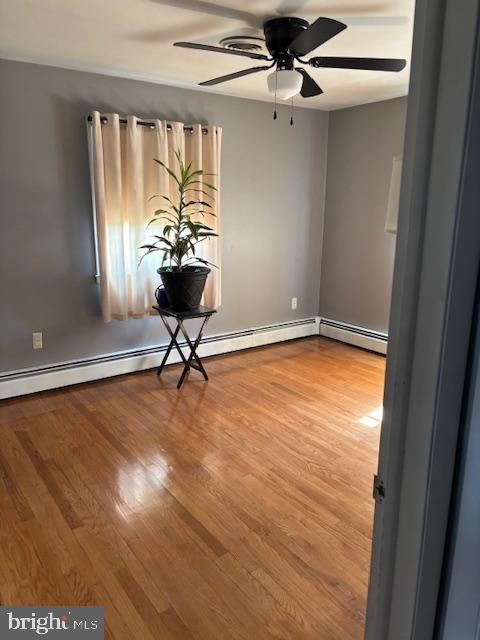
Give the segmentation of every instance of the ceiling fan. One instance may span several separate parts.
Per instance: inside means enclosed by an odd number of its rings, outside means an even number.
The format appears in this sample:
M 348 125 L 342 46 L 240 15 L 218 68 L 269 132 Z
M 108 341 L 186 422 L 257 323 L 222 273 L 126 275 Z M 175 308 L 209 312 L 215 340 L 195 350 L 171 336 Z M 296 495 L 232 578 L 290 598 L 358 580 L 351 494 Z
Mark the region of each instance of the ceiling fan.
M 353 69 L 379 71 L 398 72 L 406 67 L 406 59 L 347 57 L 313 57 L 307 60 L 302 58 L 347 28 L 346 24 L 330 18 L 320 17 L 312 23 L 300 18 L 292 17 L 279 17 L 266 21 L 263 26 L 266 47 L 271 57 L 254 51 L 232 49 L 198 43 L 182 42 L 175 42 L 174 46 L 210 51 L 265 61 L 270 64 L 256 66 L 199 83 L 202 86 L 211 86 L 241 77 L 275 68 L 267 79 L 269 92 L 286 101 L 299 93 L 304 98 L 317 96 L 323 93 L 322 89 L 306 70 L 298 64 L 319 68 Z

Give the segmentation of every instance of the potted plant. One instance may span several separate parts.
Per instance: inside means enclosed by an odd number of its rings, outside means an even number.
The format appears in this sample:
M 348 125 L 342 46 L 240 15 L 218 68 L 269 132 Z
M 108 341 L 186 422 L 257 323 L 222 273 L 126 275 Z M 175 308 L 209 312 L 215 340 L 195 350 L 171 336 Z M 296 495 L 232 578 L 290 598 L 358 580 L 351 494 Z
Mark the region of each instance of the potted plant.
M 180 153 L 176 150 L 175 155 L 179 171 L 173 171 L 158 159 L 154 160 L 165 170 L 174 181 L 176 193 L 173 201 L 168 195 L 156 195 L 151 198 L 161 198 L 164 202 L 163 207 L 155 211 L 154 216 L 147 225 L 160 224 L 162 228 L 160 235 L 153 235 L 156 241 L 139 247 L 146 250 L 140 261 L 151 253 L 159 251 L 163 253 L 161 265 L 157 270 L 161 278 L 169 304 L 174 309 L 180 311 L 195 309 L 199 305 L 210 269 L 207 265 L 216 266 L 196 255 L 196 247 L 210 237 L 217 236 L 213 229 L 202 221 L 207 215 L 214 216 L 211 205 L 205 198 L 213 198 L 212 192 L 217 188 L 200 178 L 213 174 L 207 174 L 202 170 L 192 170 L 192 163 L 185 165 Z

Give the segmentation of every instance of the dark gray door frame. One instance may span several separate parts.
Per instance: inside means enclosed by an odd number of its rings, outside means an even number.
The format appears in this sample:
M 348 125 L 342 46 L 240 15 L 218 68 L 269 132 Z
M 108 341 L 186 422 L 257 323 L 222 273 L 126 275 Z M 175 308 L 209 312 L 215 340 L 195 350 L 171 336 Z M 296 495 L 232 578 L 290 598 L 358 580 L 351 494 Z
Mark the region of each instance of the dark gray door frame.
M 480 254 L 480 178 L 472 179 L 471 166 L 480 167 L 480 144 L 472 145 L 480 115 L 480 108 L 475 90 L 480 0 L 417 0 L 399 221 L 390 324 L 383 420 L 378 471 L 386 486 L 385 501 L 376 505 L 366 630 L 366 640 L 429 640 L 433 634 L 450 500 Z
M 437 614 L 436 640 L 478 640 L 480 636 L 480 504 L 479 499 L 480 473 L 480 300 L 477 294 L 477 309 L 475 323 L 475 334 L 471 350 L 471 364 L 468 377 L 468 389 L 465 395 L 464 406 L 464 417 L 459 440 L 455 486 L 450 516 L 447 549 L 444 564 L 440 603 Z

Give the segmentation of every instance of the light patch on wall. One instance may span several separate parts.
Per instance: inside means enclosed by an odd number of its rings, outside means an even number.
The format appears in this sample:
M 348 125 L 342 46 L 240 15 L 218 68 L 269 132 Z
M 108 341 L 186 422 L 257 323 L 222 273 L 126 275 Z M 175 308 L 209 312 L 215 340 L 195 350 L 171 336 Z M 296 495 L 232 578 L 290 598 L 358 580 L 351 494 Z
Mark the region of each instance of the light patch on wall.
M 360 418 L 358 422 L 363 425 L 372 428 L 377 427 L 381 423 L 383 415 L 383 406 L 378 407 L 367 415 Z
M 389 192 L 385 228 L 385 232 L 395 234 L 397 233 L 398 217 L 402 170 L 403 156 L 399 155 L 393 158 L 391 178 Z

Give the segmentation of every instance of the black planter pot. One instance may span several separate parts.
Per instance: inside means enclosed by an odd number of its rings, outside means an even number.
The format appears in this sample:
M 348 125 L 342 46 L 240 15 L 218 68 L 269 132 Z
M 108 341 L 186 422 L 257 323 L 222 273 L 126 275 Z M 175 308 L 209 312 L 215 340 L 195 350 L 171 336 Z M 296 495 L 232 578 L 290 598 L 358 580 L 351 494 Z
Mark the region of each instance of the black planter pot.
M 210 269 L 202 266 L 187 266 L 181 271 L 170 271 L 168 268 L 162 267 L 157 270 L 161 278 L 169 304 L 175 311 L 186 311 L 196 309 L 199 305 Z

